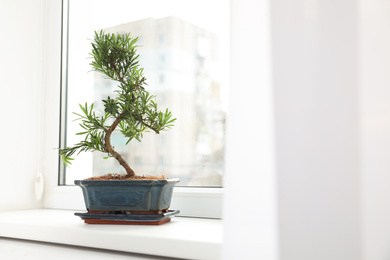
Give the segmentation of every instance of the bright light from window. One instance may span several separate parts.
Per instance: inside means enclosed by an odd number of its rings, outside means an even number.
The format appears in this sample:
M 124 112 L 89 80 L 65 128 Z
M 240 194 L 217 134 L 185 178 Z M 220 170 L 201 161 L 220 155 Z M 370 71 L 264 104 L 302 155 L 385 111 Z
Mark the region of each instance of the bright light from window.
M 180 178 L 182 186 L 222 186 L 224 159 L 225 124 L 229 76 L 229 1 L 224 0 L 208 1 L 158 1 L 81 0 L 69 2 L 68 86 L 66 142 L 69 146 L 81 140 L 75 134 L 80 128 L 72 112 L 79 112 L 79 104 L 95 102 L 95 108 L 102 111 L 101 100 L 111 96 L 116 86 L 98 73 L 91 72 L 89 54 L 91 50 L 90 40 L 95 30 L 118 33 L 130 33 L 134 37 L 139 37 L 139 45 L 140 63 L 144 70 L 148 85 L 148 91 L 157 96 L 157 103 L 162 111 L 167 106 L 178 120 L 170 131 L 156 135 L 152 133 L 145 134 L 141 144 L 136 140 L 125 146 L 125 141 L 119 133 L 112 136 L 112 142 L 118 152 L 124 156 L 138 175 L 162 175 Z M 99 153 L 85 153 L 77 156 L 70 167 L 66 171 L 63 184 L 73 184 L 73 180 L 110 173 L 124 173 L 124 169 L 113 159 L 102 159 L 106 155 Z

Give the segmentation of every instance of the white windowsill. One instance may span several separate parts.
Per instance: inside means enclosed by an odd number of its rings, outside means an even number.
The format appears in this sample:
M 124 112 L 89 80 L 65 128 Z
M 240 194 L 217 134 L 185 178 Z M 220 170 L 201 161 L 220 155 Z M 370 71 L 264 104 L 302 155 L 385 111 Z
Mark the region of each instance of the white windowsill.
M 154 226 L 120 225 L 98 225 L 84 224 L 82 220 L 78 217 L 74 216 L 74 211 L 66 210 L 42 209 L 17 211 L 0 212 L 0 237 L 5 237 L 71 245 L 93 248 L 98 248 L 118 251 L 187 259 L 220 259 L 220 253 L 222 242 L 222 220 L 210 219 L 175 217 L 168 223 L 162 225 Z

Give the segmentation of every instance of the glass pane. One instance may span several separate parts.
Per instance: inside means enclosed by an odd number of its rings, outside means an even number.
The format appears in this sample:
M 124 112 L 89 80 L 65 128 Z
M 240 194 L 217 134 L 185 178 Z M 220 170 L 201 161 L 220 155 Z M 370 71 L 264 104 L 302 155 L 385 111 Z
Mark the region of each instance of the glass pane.
M 88 0 L 79 0 L 69 2 L 68 75 L 68 91 L 66 127 L 66 142 L 69 147 L 83 138 L 74 134 L 81 130 L 72 112 L 80 112 L 79 104 L 94 102 L 96 110 L 103 110 L 101 100 L 113 95 L 116 84 L 103 78 L 101 74 L 91 71 L 89 55 L 94 31 L 102 29 L 106 32 L 129 33 L 134 37 L 139 37 L 139 45 L 140 63 L 144 70 L 148 85 L 147 90 L 156 96 L 160 110 L 170 109 L 177 120 L 174 127 L 170 130 L 157 135 L 151 132 L 145 134 L 141 143 L 135 140 L 125 145 L 126 140 L 118 133 L 113 135 L 112 142 L 116 150 L 124 156 L 137 175 L 164 175 L 168 177 L 177 177 L 181 179 L 180 186 L 222 186 L 224 159 L 224 150 L 225 124 L 229 76 L 229 1 L 224 0 L 212 1 L 173 1 L 145 0 L 141 1 L 117 0 L 104 1 Z M 73 184 L 73 180 L 111 173 L 125 173 L 124 169 L 113 159 L 103 159 L 106 154 L 97 153 L 82 153 L 76 156 L 71 167 L 66 170 L 63 184 Z

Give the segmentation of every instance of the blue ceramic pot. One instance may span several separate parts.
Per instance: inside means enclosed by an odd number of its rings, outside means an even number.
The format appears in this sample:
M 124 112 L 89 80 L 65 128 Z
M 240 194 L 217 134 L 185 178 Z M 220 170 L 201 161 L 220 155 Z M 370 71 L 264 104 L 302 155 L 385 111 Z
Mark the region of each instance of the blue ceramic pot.
M 174 185 L 179 182 L 179 179 L 168 179 L 164 180 L 76 180 L 75 184 L 81 187 L 84 197 L 86 208 L 90 211 L 143 211 L 158 211 L 170 208 L 170 206 Z

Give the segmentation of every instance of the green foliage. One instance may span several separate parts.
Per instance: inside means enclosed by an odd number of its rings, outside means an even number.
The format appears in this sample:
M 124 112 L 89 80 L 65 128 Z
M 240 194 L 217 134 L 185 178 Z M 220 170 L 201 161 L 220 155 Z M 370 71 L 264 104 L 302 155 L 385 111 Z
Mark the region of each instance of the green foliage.
M 99 151 L 105 153 L 118 159 L 115 152 L 111 146 L 109 138 L 114 130 L 118 130 L 128 139 L 127 144 L 134 138 L 140 142 L 145 131 L 152 130 L 157 134 L 172 127 L 175 120 L 168 109 L 163 112 L 159 111 L 153 95 L 151 95 L 145 90 L 146 80 L 143 74 L 143 68 L 139 68 L 138 56 L 136 50 L 138 38 L 132 38 L 129 33 L 124 35 L 116 34 L 106 34 L 102 31 L 95 33 L 94 41 L 92 43 L 92 51 L 91 55 L 93 60 L 90 64 L 94 71 L 102 73 L 110 79 L 118 82 L 118 89 L 113 93 L 116 97 L 103 100 L 104 106 L 104 112 L 97 115 L 93 109 L 94 105 L 80 105 L 81 113 L 74 113 L 79 117 L 75 120 L 81 120 L 80 125 L 83 130 L 76 135 L 85 135 L 85 139 L 74 146 L 60 149 L 60 155 L 64 163 L 69 165 L 73 159 L 70 157 L 76 153 L 88 151 Z

